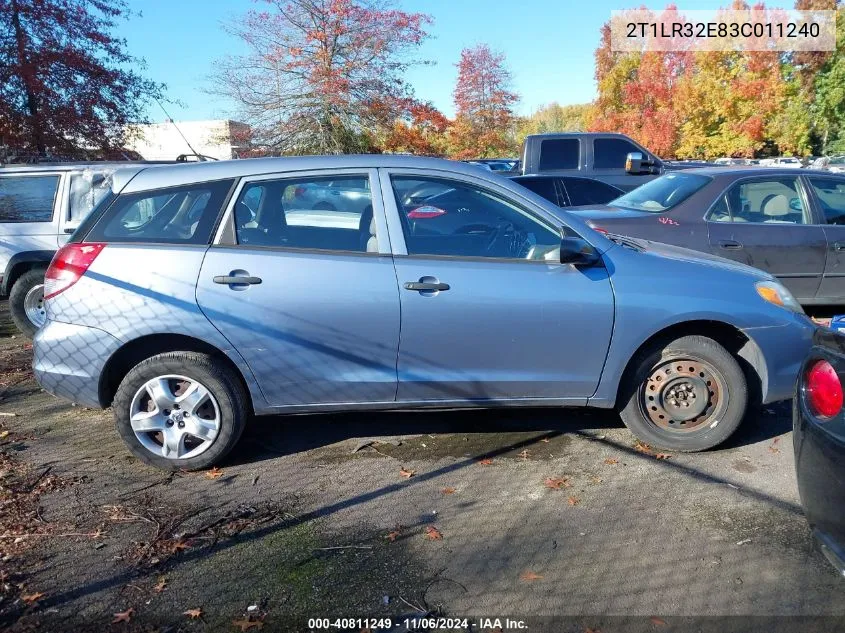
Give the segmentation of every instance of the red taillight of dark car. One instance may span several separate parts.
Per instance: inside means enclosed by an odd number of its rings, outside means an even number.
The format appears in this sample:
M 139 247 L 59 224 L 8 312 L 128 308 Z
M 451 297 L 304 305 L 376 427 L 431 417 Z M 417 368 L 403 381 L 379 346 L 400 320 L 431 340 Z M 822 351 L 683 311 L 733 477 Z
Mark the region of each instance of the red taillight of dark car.
M 102 243 L 73 243 L 61 247 L 52 260 L 45 274 L 44 298 L 48 299 L 57 295 L 70 287 L 77 282 L 88 269 L 106 245 Z
M 407 217 L 414 220 L 421 219 L 426 219 L 439 217 L 448 213 L 444 210 L 436 207 L 425 205 L 408 212 Z
M 843 391 L 841 382 L 837 373 L 830 363 L 824 360 L 818 360 L 810 366 L 805 375 L 805 385 L 804 389 L 807 403 L 815 416 L 828 419 L 838 415 L 843 406 Z

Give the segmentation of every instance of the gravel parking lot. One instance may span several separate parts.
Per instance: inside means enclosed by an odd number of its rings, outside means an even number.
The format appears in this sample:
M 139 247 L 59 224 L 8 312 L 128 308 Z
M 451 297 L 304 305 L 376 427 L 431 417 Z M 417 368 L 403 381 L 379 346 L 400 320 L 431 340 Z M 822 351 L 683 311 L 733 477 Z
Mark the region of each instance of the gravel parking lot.
M 577 616 L 566 630 L 623 630 L 614 615 L 631 616 L 649 630 L 670 630 L 687 616 L 845 616 L 843 583 L 812 545 L 795 486 L 788 405 L 769 406 L 725 447 L 702 455 L 660 454 L 636 443 L 614 414 L 551 410 L 525 410 L 300 416 L 254 420 L 232 457 L 215 472 L 163 474 L 132 459 L 113 430 L 110 413 L 76 408 L 41 391 L 29 371 L 29 343 L 5 324 L 0 342 L 0 413 L 0 422 L 3 576 L 2 623 L 17 631 L 167 631 L 308 630 L 308 617 L 391 616 L 436 612 L 451 616 Z

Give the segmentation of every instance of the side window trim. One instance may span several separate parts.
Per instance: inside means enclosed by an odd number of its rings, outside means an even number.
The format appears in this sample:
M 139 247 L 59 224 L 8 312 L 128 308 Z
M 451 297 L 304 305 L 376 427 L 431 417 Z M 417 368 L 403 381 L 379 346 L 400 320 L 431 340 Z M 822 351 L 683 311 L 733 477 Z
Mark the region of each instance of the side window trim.
M 363 168 L 347 168 L 289 171 L 280 171 L 243 177 L 234 188 L 225 208 L 219 225 L 211 241 L 211 245 L 241 248 L 254 248 L 298 253 L 309 252 L 332 253 L 346 255 L 381 256 L 391 254 L 389 232 L 386 223 L 378 169 L 365 167 Z M 244 189 L 251 184 L 267 181 L 289 180 L 315 178 L 339 178 L 356 176 L 369 178 L 373 214 L 376 224 L 376 232 L 379 252 L 371 253 L 349 250 L 314 249 L 291 246 L 270 246 L 242 245 L 238 244 L 235 223 L 235 207 Z

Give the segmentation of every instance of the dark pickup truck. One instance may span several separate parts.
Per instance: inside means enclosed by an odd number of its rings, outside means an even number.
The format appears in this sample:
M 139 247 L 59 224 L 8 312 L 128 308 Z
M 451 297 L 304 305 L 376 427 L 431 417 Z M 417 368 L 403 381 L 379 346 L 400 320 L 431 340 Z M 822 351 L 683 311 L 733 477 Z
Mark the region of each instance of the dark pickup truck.
M 521 156 L 521 171 L 523 175 L 545 174 L 552 175 L 589 177 L 613 185 L 625 191 L 629 191 L 667 171 L 713 165 L 703 162 L 674 162 L 662 160 L 627 136 L 616 133 L 598 133 L 574 132 L 570 133 L 551 133 L 530 135 L 525 138 Z

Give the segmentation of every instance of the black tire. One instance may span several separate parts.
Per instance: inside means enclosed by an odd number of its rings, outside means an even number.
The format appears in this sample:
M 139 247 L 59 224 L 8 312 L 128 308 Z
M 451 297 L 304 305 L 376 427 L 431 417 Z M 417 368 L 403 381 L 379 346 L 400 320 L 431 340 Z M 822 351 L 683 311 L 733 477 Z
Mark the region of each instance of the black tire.
M 248 415 L 247 395 L 239 379 L 229 367 L 206 354 L 191 352 L 171 352 L 154 356 L 141 362 L 128 372 L 118 387 L 112 406 L 117 430 L 132 453 L 147 464 L 166 470 L 200 470 L 219 463 L 232 449 L 238 441 L 244 429 Z M 220 426 L 217 436 L 206 450 L 192 458 L 184 459 L 169 458 L 155 454 L 143 445 L 136 436 L 130 424 L 130 410 L 133 399 L 145 383 L 157 377 L 167 375 L 184 376 L 200 383 L 208 390 L 217 402 L 220 414 Z
M 42 268 L 36 268 L 28 271 L 21 275 L 14 283 L 9 295 L 9 307 L 11 316 L 14 323 L 18 330 L 31 339 L 38 329 L 37 325 L 30 320 L 26 313 L 25 306 L 25 299 L 28 292 L 37 285 L 43 285 L 46 270 Z
M 745 376 L 738 362 L 722 345 L 707 337 L 695 335 L 653 345 L 635 358 L 626 374 L 618 403 L 622 420 L 635 436 L 643 442 L 657 448 L 683 452 L 703 451 L 722 443 L 736 431 L 745 416 L 748 402 L 748 390 Z M 708 399 L 706 407 L 698 417 L 691 420 L 682 420 L 685 410 L 681 409 L 678 417 L 669 415 L 671 411 L 677 412 L 678 399 L 671 397 L 673 385 L 688 386 L 695 393 Z M 687 380 L 680 374 L 671 372 L 679 369 L 692 372 L 693 367 L 702 370 L 703 378 L 694 373 Z M 668 415 L 666 422 L 653 419 L 664 413 Z M 695 408 L 703 400 L 689 400 Z M 686 399 L 679 403 L 687 407 Z M 689 396 L 680 391 L 684 399 Z M 711 382 L 717 385 L 714 391 Z M 659 383 L 665 376 L 665 383 Z

